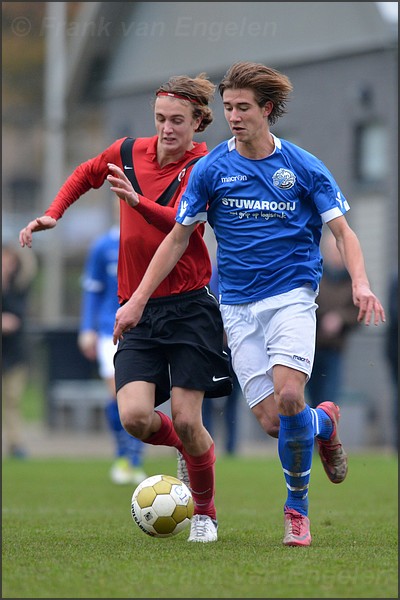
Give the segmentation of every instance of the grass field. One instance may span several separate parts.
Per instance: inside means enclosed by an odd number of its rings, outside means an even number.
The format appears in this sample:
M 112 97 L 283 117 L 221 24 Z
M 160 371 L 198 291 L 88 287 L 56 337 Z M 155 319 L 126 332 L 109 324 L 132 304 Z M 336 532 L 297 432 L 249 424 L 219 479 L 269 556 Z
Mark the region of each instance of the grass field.
M 3 583 L 2 598 L 398 598 L 397 460 L 394 456 L 371 455 L 351 456 L 347 481 L 337 486 L 329 483 L 317 457 L 313 466 L 310 495 L 310 514 L 313 543 L 310 548 L 287 548 L 282 545 L 284 488 L 283 478 L 278 458 L 221 457 L 217 464 L 217 504 L 219 524 L 219 541 L 212 544 L 188 544 L 186 531 L 173 538 L 155 539 L 144 535 L 132 520 L 130 512 L 131 487 L 113 486 L 108 479 L 109 460 L 101 459 L 64 460 L 58 459 L 3 460 Z M 174 455 L 148 458 L 144 465 L 149 474 L 163 473 L 176 474 Z

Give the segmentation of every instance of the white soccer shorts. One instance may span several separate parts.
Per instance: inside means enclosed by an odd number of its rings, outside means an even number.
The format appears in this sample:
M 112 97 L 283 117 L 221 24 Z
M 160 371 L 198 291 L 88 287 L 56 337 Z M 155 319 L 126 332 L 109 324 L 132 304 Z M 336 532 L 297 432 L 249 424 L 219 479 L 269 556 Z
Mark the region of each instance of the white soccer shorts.
M 274 391 L 272 374 L 274 365 L 283 365 L 305 373 L 308 381 L 311 374 L 315 354 L 316 314 L 317 305 L 315 301 L 317 294 L 311 287 L 305 286 L 282 294 L 247 304 L 220 306 L 229 347 L 232 355 L 232 364 L 247 403 L 251 409 Z

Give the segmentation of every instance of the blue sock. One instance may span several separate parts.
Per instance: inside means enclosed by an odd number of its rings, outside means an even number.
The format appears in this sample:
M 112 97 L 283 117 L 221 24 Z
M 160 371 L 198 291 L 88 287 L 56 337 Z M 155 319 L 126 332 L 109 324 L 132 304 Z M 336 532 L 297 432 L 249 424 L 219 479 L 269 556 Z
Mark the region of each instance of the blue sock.
M 120 418 L 118 409 L 118 405 L 116 399 L 111 399 L 107 404 L 105 408 L 105 413 L 108 424 L 111 431 L 113 435 L 116 447 L 116 456 L 120 457 L 124 456 L 125 452 L 125 447 L 123 431 L 124 431 Z
M 310 408 L 312 415 L 314 431 L 314 435 L 323 440 L 329 440 L 332 434 L 333 430 L 333 425 L 332 421 L 325 411 L 319 408 Z
M 285 477 L 288 492 L 287 499 L 285 506 L 293 509 L 306 516 L 308 513 L 308 491 L 312 461 L 314 441 L 314 431 L 311 410 L 307 405 L 304 410 L 296 415 L 292 416 L 279 415 L 280 421 L 280 428 L 278 442 L 278 451 Z
M 125 445 L 125 455 L 130 462 L 132 466 L 137 467 L 141 467 L 143 463 L 143 452 L 145 447 L 145 443 L 141 440 L 132 436 L 123 430 L 126 434 Z
M 119 457 L 126 457 L 134 467 L 141 466 L 143 459 L 144 442 L 132 436 L 124 429 L 120 420 L 117 401 L 113 399 L 106 404 L 105 410 L 106 418 L 115 441 L 116 447 L 116 455 Z

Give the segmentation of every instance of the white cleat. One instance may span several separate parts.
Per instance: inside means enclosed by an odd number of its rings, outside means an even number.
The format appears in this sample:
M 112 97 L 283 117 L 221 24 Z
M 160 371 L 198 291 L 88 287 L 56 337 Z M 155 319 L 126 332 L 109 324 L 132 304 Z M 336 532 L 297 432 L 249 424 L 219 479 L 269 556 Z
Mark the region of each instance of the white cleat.
M 218 526 L 217 522 L 210 517 L 206 515 L 197 514 L 192 517 L 191 524 L 190 534 L 188 540 L 190 542 L 199 542 L 203 543 L 214 542 L 218 540 L 217 531 Z

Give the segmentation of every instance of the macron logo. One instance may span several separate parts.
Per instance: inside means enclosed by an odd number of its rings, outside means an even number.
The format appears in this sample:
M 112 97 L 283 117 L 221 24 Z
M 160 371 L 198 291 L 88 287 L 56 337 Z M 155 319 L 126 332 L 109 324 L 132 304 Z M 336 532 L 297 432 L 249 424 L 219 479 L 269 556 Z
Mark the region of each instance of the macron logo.
M 339 192 L 337 192 L 336 198 L 337 202 L 341 205 L 340 206 L 343 213 L 343 201 L 341 197 L 341 193 Z
M 351 208 L 350 207 L 348 203 L 347 200 L 343 199 L 340 192 L 337 192 L 336 199 L 340 206 L 342 214 L 343 213 Z
M 232 176 L 229 176 L 221 177 L 221 182 L 224 183 L 228 183 L 240 181 L 247 181 L 248 179 L 246 175 L 236 175 Z

